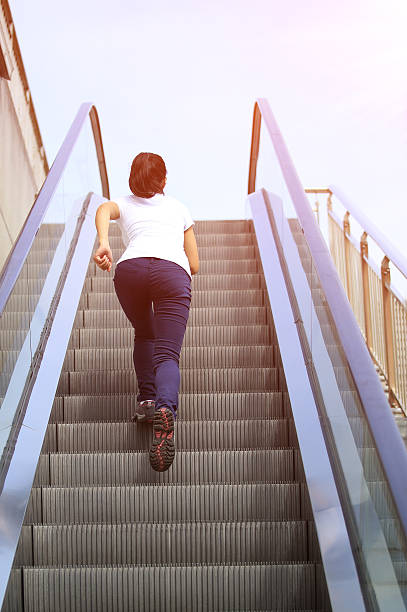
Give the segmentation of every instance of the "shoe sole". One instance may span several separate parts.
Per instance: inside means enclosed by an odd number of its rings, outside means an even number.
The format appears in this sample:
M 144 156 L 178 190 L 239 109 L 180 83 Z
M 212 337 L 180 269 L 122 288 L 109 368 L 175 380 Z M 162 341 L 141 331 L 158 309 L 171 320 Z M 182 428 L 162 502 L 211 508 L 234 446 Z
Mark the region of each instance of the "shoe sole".
M 134 422 L 151 423 L 153 422 L 154 414 L 154 408 L 149 407 L 148 409 L 147 407 L 148 415 L 144 410 L 141 412 L 137 412 L 137 408 L 135 414 L 130 419 Z
M 166 471 L 172 463 L 175 455 L 174 432 L 174 417 L 172 411 L 167 408 L 160 408 L 155 411 L 153 423 L 153 440 L 149 455 L 150 463 L 153 469 L 159 472 Z
M 144 423 L 153 423 L 153 417 L 147 417 L 147 415 L 143 413 L 144 414 L 140 414 L 136 413 L 132 418 L 132 421 Z

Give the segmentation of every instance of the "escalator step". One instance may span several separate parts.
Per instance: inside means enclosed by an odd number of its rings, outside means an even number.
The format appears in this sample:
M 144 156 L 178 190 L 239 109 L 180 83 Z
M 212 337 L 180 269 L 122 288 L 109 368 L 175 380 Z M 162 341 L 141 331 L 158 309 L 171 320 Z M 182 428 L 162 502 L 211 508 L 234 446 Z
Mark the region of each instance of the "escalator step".
M 197 347 L 209 346 L 214 348 L 219 346 L 252 345 L 271 345 L 270 328 L 266 325 L 252 325 L 248 324 L 229 326 L 224 325 L 210 326 L 187 326 L 184 338 L 183 347 Z M 134 340 L 134 330 L 128 326 L 120 328 L 82 329 L 74 329 L 71 336 L 69 348 L 79 348 L 83 349 L 105 347 L 113 348 L 132 347 Z M 0 331 L 0 341 L 4 340 L 3 348 L 12 348 L 12 346 L 5 346 L 5 344 L 12 344 L 13 338 L 13 332 L 7 331 Z M 23 331 L 20 338 L 24 338 Z
M 32 245 L 30 253 L 33 252 L 47 251 L 48 252 L 54 253 L 60 239 L 60 236 L 47 236 L 42 237 L 36 236 Z
M 299 612 L 327 609 L 321 572 L 315 564 L 258 564 L 236 565 L 140 566 L 94 568 L 26 568 L 23 573 L 26 612 L 73 612 L 88 612 L 93 609 L 102 612 L 110 612 L 115 609 L 125 612 L 140 610 L 144 612 L 177 612 L 181 610 L 193 610 L 197 612 L 247 611 L 256 612 L 260 611 L 295 610 Z
M 13 290 L 13 295 L 26 295 L 28 300 L 28 297 L 35 294 L 40 295 L 43 289 L 45 281 L 45 278 L 33 278 L 27 279 L 23 278 L 19 278 L 15 284 Z M 86 292 L 90 292 L 92 289 L 92 278 L 85 278 L 83 290 Z M 106 279 L 97 279 L 100 281 Z
M 194 290 L 192 296 L 191 306 L 205 307 L 212 306 L 262 306 L 264 303 L 264 290 L 256 288 L 249 288 L 245 289 L 235 289 L 212 291 Z M 120 305 L 115 294 L 111 293 L 92 293 L 88 294 L 82 294 L 80 308 L 85 309 L 92 309 L 109 310 L 120 309 Z M 11 297 L 17 300 L 19 296 L 13 296 Z
M 49 223 L 43 222 L 40 227 L 36 235 L 40 237 L 45 237 L 49 236 L 54 237 L 60 237 L 65 229 L 65 223 Z
M 178 420 L 220 420 L 268 418 L 283 417 L 287 415 L 288 407 L 288 396 L 278 391 L 272 392 L 197 394 L 199 393 L 179 393 L 179 399 Z M 99 396 L 73 395 L 54 398 L 54 409 L 65 415 L 52 421 L 66 422 L 89 421 L 128 421 L 133 416 L 135 408 L 135 395 L 111 395 Z
M 224 484 L 170 485 L 163 487 L 158 483 L 153 485 L 125 486 L 101 486 L 97 487 L 63 488 L 50 487 L 42 489 L 42 514 L 38 514 L 38 507 L 35 508 L 37 518 L 34 523 L 54 524 L 107 523 L 117 524 L 124 523 L 151 522 L 219 521 L 247 521 L 256 520 L 285 521 L 301 519 L 301 487 L 299 483 Z
M 6 329 L 2 326 L 0 329 L 0 342 L 1 352 L 6 351 L 11 351 L 15 349 L 19 352 L 27 334 L 27 329 Z
M 27 313 L 34 312 L 36 306 L 39 298 L 39 294 L 33 294 L 29 295 L 23 294 L 12 294 L 9 299 L 7 303 L 6 308 L 7 312 L 20 313 Z M 83 309 L 88 309 L 87 294 L 82 294 L 80 298 L 78 308 Z M 117 301 L 115 294 L 111 296 Z
M 197 325 L 201 326 L 205 325 L 209 326 L 218 325 L 230 326 L 239 325 L 266 324 L 267 317 L 265 305 L 253 306 L 226 306 L 198 307 L 195 303 L 194 297 L 194 306 L 191 306 L 186 333 L 190 327 Z M 75 327 L 96 328 L 96 329 L 114 327 L 126 327 L 131 328 L 131 324 L 121 310 L 118 309 L 92 310 L 78 310 L 75 321 Z
M 199 248 L 199 262 L 207 260 L 225 260 L 256 259 L 256 251 L 254 245 L 245 245 L 243 246 L 204 246 Z M 112 249 L 113 261 L 117 262 L 123 253 L 123 248 L 118 249 Z
M 194 232 L 196 235 L 209 234 L 230 234 L 234 235 L 239 233 L 252 234 L 253 230 L 252 221 L 245 219 L 241 219 L 209 220 L 205 219 L 203 220 L 195 220 L 194 228 Z M 114 222 L 109 225 L 109 236 L 121 236 L 120 226 Z
M 53 453 L 41 455 L 35 479 L 36 486 L 44 485 L 65 486 L 100 485 L 122 485 L 150 483 L 205 483 L 282 482 L 286 483 L 303 479 L 297 449 L 283 448 L 268 449 L 222 450 L 178 450 L 172 468 L 164 473 L 155 472 L 150 466 L 147 452 L 125 452 L 81 453 L 77 451 L 73 453 Z
M 223 291 L 231 290 L 254 289 L 258 289 L 262 287 L 262 279 L 261 275 L 257 273 L 243 274 L 238 273 L 234 274 L 205 274 L 201 273 L 192 277 L 191 288 L 194 296 L 196 291 L 211 290 L 215 289 Z M 114 294 L 114 288 L 111 278 L 106 278 L 92 277 L 86 279 L 84 290 L 89 292 L 92 291 L 98 293 L 109 293 Z M 22 286 L 22 293 L 26 291 Z
M 254 234 L 249 232 L 231 233 L 203 233 L 194 231 L 198 247 L 209 246 L 232 246 L 251 245 L 254 241 Z M 110 224 L 109 233 L 109 243 L 112 248 L 124 248 L 124 244 L 120 233 L 112 232 L 113 226 Z
M 241 368 L 235 367 L 230 369 L 222 368 L 194 369 L 184 370 L 180 384 L 180 392 L 199 392 L 273 391 L 280 389 L 278 368 Z M 79 394 L 97 395 L 101 394 L 134 393 L 138 391 L 137 381 L 134 372 L 128 371 L 113 371 L 103 372 L 95 371 L 90 375 L 85 372 L 62 372 L 56 395 Z
M 236 367 L 275 367 L 278 363 L 277 347 L 268 345 L 256 345 L 252 346 L 186 346 L 182 348 L 179 361 L 180 369 L 195 368 L 212 368 L 221 367 L 225 368 Z M 63 371 L 79 372 L 86 371 L 90 376 L 93 371 L 108 370 L 114 371 L 123 370 L 128 370 L 134 373 L 133 356 L 133 348 L 98 348 L 68 349 L 66 355 L 63 366 Z M 0 351 L 0 365 L 2 362 L 2 356 L 12 352 Z
M 188 563 L 285 562 L 303 562 L 309 560 L 307 525 L 305 521 L 276 522 L 264 521 L 236 522 L 214 522 L 154 523 L 108 524 L 84 525 L 33 525 L 33 551 L 34 565 L 41 566 L 76 565 L 112 565 L 135 564 Z
M 206 259 L 200 260 L 199 276 L 201 275 L 216 274 L 229 275 L 242 274 L 259 273 L 259 264 L 257 260 L 253 258 L 250 259 L 232 259 L 228 260 Z M 111 280 L 113 278 L 115 271 L 115 266 L 113 266 L 111 271 L 107 272 L 97 267 L 95 263 L 93 263 L 88 266 L 87 278 L 94 279 L 94 278 Z M 37 276 L 45 276 L 40 274 Z
M 220 246 L 232 246 L 251 245 L 254 241 L 254 234 L 249 232 L 231 233 L 202 233 L 198 231 L 195 234 L 198 247 L 222 245 Z
M 34 264 L 37 265 L 45 265 L 48 270 L 53 259 L 55 252 L 52 250 L 38 250 L 32 249 L 29 253 L 26 259 L 25 265 L 29 273 L 30 266 Z
M 231 233 L 229 234 L 243 233 L 252 234 L 252 222 L 248 220 L 236 219 L 227 219 L 225 220 L 195 220 L 194 233 L 198 235 L 201 234 L 222 234 Z
M 13 330 L 28 330 L 31 320 L 32 316 L 29 312 L 24 312 L 26 313 L 13 311 L 8 308 L 8 302 L 5 311 L 3 311 L 0 321 L 0 328 L 2 331 Z
M 204 449 L 224 449 L 284 447 L 289 446 L 289 425 L 287 420 L 283 419 L 255 420 L 215 421 L 179 421 L 175 423 L 175 443 L 177 449 L 193 450 Z M 152 427 L 141 427 L 134 423 L 77 423 L 67 424 L 48 425 L 47 431 L 42 452 L 105 451 L 148 450 L 151 444 Z

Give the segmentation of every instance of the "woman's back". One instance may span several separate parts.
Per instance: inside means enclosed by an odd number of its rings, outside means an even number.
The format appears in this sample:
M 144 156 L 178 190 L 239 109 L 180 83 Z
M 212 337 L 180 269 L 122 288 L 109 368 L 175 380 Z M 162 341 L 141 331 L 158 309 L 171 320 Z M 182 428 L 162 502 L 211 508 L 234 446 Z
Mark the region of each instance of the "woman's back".
M 187 255 L 184 250 L 184 232 L 195 224 L 186 206 L 176 199 L 170 196 L 158 193 L 150 198 L 142 198 L 132 194 L 127 196 L 113 199 L 120 210 L 120 217 L 116 220 L 121 230 L 123 239 L 126 249 L 117 263 L 129 259 L 139 257 L 155 257 L 168 260 L 178 264 L 191 276 L 191 271 Z

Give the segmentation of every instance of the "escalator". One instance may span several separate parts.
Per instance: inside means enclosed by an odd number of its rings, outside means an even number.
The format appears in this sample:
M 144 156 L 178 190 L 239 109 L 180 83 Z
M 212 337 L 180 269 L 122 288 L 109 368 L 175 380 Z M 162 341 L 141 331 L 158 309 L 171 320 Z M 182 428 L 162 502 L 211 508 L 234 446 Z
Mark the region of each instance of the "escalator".
M 101 199 L 90 194 L 60 223 L 50 215 L 42 223 L 0 319 L 2 350 L 2 396 L 8 409 L 10 385 L 20 386 L 21 394 L 3 456 L 0 504 L 0 550 L 8 549 L 9 568 L 2 611 L 175 610 L 405 610 L 407 603 L 407 571 L 404 517 L 397 487 L 381 454 L 370 417 L 315 263 L 316 259 L 299 219 L 287 219 L 274 195 L 263 190 L 250 196 L 252 219 L 196 221 L 195 230 L 201 263 L 200 272 L 193 277 L 191 309 L 180 361 L 181 379 L 178 416 L 175 426 L 176 456 L 168 472 L 153 472 L 148 457 L 153 427 L 132 421 L 137 390 L 132 358 L 132 330 L 113 292 L 112 273 L 101 272 L 92 261 L 94 211 Z M 19 441 L 37 428 L 38 463 L 30 460 Z M 115 223 L 109 228 L 115 261 L 124 249 Z M 29 355 L 26 382 L 22 382 L 24 347 Z M 54 293 L 46 288 L 50 277 L 54 278 Z M 22 472 L 28 473 L 18 493 Z M 48 308 L 39 308 L 48 294 Z M 392 439 L 394 454 L 401 447 Z
M 132 332 L 114 294 L 112 277 L 90 264 L 45 439 L 15 561 L 14 579 L 19 594 L 23 580 L 24 602 L 35 602 L 35 609 L 48 610 L 93 609 L 85 601 L 76 609 L 79 583 L 107 610 L 106 601 L 122 601 L 116 609 L 135 610 L 329 609 L 325 582 L 282 370 L 251 223 L 244 221 L 197 221 L 195 226 L 201 262 L 200 273 L 193 278 L 191 312 L 180 361 L 181 373 L 179 416 L 175 425 L 177 453 L 171 469 L 161 474 L 153 471 L 147 458 L 153 427 L 131 422 L 137 390 L 132 360 Z M 122 247 L 117 230 L 111 241 L 116 261 Z

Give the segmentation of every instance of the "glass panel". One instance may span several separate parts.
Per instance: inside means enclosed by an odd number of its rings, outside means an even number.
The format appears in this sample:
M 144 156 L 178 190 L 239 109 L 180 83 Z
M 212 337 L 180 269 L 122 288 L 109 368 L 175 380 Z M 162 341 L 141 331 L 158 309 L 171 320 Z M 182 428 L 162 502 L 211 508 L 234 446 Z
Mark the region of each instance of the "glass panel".
M 11 294 L 0 318 L 0 336 L 1 340 L 0 359 L 0 457 L 9 437 L 23 389 L 33 361 L 43 327 L 48 315 L 49 308 L 69 249 L 71 240 L 82 205 L 89 192 L 101 193 L 102 189 L 93 134 L 89 117 L 87 117 L 75 144 L 61 178 L 50 200 L 49 206 Z
M 293 210 L 295 210 L 267 131 L 262 126 L 262 136 L 257 177 L 257 189 L 264 187 L 281 198 L 285 217 L 289 218 L 290 236 L 287 231 L 287 226 L 277 213 L 276 220 L 283 248 L 287 255 L 293 247 L 292 240 L 293 236 L 308 283 L 307 292 L 295 296 L 301 311 L 301 321 L 307 331 L 311 360 L 306 356 L 316 400 L 320 407 L 321 421 L 345 515 L 348 522 L 356 560 L 366 596 L 373 609 L 388 596 L 390 602 L 402 601 L 398 582 L 402 573 L 400 569 L 407 561 L 405 541 L 392 498 L 356 388 L 323 292 L 320 286 L 319 278 L 300 225 Z M 358 314 L 360 324 L 364 324 L 364 314 L 361 305 L 361 292 L 360 255 L 355 245 L 350 244 L 351 300 Z M 344 249 L 343 230 L 330 221 L 330 237 L 339 258 Z M 294 286 L 301 284 L 299 276 L 292 280 Z
M 348 484 L 347 491 L 350 499 L 357 541 L 366 559 L 370 553 L 369 549 L 375 548 L 374 555 L 380 552 L 380 540 L 382 536 L 391 560 L 397 578 L 400 561 L 407 561 L 405 541 L 397 514 L 366 417 L 361 403 L 327 303 L 323 302 L 317 309 L 317 313 L 324 339 L 331 361 L 342 402 L 362 468 L 359 478 L 360 502 L 355 505 L 355 488 L 353 494 Z M 346 465 L 344 456 L 337 444 L 336 449 L 342 467 Z M 369 572 L 365 577 L 367 590 L 371 588 L 369 580 L 373 575 Z M 330 418 L 330 424 L 336 439 L 335 429 L 338 424 Z M 362 492 L 366 485 L 370 495 L 370 499 Z M 342 449 L 350 453 L 351 449 L 349 444 Z M 381 528 L 381 534 L 377 528 L 375 514 Z M 315 269 L 315 278 L 317 283 L 318 276 Z M 329 406 L 324 407 L 329 413 Z

